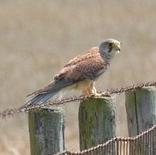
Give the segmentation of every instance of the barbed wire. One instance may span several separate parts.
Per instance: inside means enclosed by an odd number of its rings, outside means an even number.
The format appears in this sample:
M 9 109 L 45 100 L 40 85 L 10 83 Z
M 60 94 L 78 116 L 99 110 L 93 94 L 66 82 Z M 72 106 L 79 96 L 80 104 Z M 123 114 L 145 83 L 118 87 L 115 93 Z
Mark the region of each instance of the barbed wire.
M 65 98 L 60 99 L 56 99 L 53 101 L 49 101 L 42 104 L 30 105 L 32 104 L 25 104 L 18 108 L 7 109 L 1 112 L 0 113 L 0 118 L 6 118 L 8 116 L 12 116 L 19 113 L 23 112 L 27 112 L 31 110 L 37 109 L 46 108 L 53 106 L 57 106 L 71 102 L 74 102 L 86 100 L 87 99 L 92 97 L 89 97 L 81 95 L 82 96 L 76 96 Z M 101 97 L 109 96 L 113 94 L 118 94 L 131 91 L 135 91 L 137 89 L 144 88 L 142 87 L 156 86 L 156 81 L 152 81 L 152 82 L 139 83 L 124 87 L 116 88 L 107 89 L 106 91 L 102 91 L 98 93 L 101 93 Z M 93 97 L 94 99 L 94 96 Z

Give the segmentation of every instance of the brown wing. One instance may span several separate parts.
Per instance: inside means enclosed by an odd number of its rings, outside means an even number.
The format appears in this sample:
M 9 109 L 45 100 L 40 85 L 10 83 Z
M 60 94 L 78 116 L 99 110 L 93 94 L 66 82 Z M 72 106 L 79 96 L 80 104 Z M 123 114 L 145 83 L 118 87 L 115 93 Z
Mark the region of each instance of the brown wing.
M 99 48 L 98 47 L 94 47 L 90 49 L 89 48 L 88 52 L 82 55 L 79 55 L 69 61 L 64 67 L 66 67 L 71 66 L 83 61 L 92 57 L 93 57 L 93 55 L 97 54 L 99 52 Z
M 74 82 L 83 81 L 81 80 L 88 79 L 93 80 L 95 79 L 105 71 L 108 65 L 108 64 L 101 56 L 97 47 L 95 47 L 91 49 L 86 54 L 76 57 L 68 62 L 60 72 L 60 73 L 56 75 L 54 79 L 56 80 L 67 79 Z
M 27 105 L 36 104 L 40 104 L 45 102 L 51 99 L 57 92 L 63 88 L 71 85 L 77 82 L 79 82 L 86 79 L 94 80 L 100 75 L 107 69 L 108 63 L 105 59 L 101 57 L 100 53 L 98 48 L 93 48 L 89 50 L 89 52 L 81 56 L 79 56 L 69 61 L 69 63 L 65 65 L 63 69 L 60 72 L 60 73 L 55 76 L 54 80 L 51 84 L 44 88 L 37 91 L 36 91 L 29 96 L 31 98 L 27 100 Z

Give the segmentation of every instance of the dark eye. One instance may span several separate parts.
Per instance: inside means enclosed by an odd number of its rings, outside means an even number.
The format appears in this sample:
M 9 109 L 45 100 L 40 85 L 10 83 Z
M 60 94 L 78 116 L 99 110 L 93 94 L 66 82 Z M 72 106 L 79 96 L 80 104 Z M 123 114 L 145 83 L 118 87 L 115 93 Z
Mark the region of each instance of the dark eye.
M 109 52 L 108 50 L 109 54 L 111 52 L 113 47 L 113 43 L 109 43 Z
M 113 44 L 114 43 L 109 43 L 109 48 L 112 48 Z

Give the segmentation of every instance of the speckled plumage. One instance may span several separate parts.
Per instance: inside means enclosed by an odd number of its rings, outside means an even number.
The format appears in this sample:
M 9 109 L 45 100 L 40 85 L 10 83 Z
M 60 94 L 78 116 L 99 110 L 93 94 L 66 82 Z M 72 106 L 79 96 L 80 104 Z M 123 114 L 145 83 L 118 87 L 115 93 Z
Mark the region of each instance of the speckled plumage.
M 53 82 L 44 88 L 37 91 L 29 95 L 29 99 L 27 102 L 30 104 L 35 104 L 39 103 L 40 104 L 45 102 L 51 99 L 56 93 L 62 89 L 67 87 L 71 88 L 80 89 L 82 90 L 83 94 L 88 96 L 91 95 L 97 95 L 96 90 L 94 86 L 94 82 L 100 75 L 104 73 L 109 65 L 110 61 L 110 59 L 114 56 L 115 52 L 120 50 L 120 44 L 117 40 L 111 39 L 107 39 L 101 43 L 99 47 L 94 47 L 88 50 L 88 52 L 82 55 L 80 55 L 70 60 L 60 71 L 56 76 L 55 74 L 54 80 Z
M 60 80 L 64 78 L 67 79 L 71 80 L 74 82 L 80 81 L 85 79 L 94 80 L 100 75 L 104 72 L 109 64 L 109 63 L 107 60 L 107 59 L 101 57 L 101 55 L 99 51 L 99 48 L 95 47 L 93 48 L 91 48 L 87 53 L 80 56 L 78 56 L 68 62 L 64 67 L 54 78 L 56 80 Z

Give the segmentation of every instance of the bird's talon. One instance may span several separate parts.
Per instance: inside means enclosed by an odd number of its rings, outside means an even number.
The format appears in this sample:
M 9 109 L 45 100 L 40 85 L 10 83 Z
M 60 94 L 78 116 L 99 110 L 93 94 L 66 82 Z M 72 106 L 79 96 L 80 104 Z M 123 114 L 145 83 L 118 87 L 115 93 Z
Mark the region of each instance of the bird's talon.
M 111 96 L 110 92 L 106 91 L 107 92 L 103 92 L 102 95 L 102 96 L 111 97 Z
M 93 98 L 101 98 L 102 96 L 102 94 L 100 93 L 94 93 L 96 94 L 91 94 L 90 97 Z

